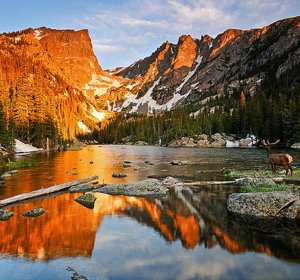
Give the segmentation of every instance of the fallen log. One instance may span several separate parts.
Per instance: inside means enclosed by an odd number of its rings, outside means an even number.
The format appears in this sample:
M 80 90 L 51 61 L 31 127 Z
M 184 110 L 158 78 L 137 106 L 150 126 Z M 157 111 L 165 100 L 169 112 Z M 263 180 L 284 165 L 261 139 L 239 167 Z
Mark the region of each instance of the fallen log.
M 186 182 L 176 183 L 175 186 L 200 186 L 217 185 L 236 184 L 236 183 L 235 179 L 234 181 L 204 181 L 190 182 Z
M 70 182 L 57 185 L 43 189 L 41 189 L 27 193 L 20 194 L 12 197 L 1 200 L 0 201 L 0 208 L 6 206 L 19 202 L 38 197 L 61 191 L 69 188 L 73 186 L 89 182 L 98 179 L 99 177 L 95 175 L 95 176 L 90 177 Z

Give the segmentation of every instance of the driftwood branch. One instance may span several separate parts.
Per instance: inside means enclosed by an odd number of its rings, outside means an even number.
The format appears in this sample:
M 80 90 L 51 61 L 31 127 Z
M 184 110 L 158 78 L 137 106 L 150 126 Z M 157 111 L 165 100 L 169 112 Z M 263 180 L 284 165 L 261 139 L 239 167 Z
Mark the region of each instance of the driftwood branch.
M 70 188 L 70 187 L 85 183 L 95 180 L 99 178 L 98 176 L 94 176 L 90 177 L 74 181 L 58 185 L 53 186 L 48 188 L 38 190 L 27 193 L 21 194 L 8 198 L 1 200 L 0 201 L 0 208 L 6 206 L 19 202 L 38 197 L 46 195 L 64 190 Z
M 221 185 L 232 184 L 236 184 L 236 181 L 199 181 L 195 182 L 188 182 L 176 183 L 175 186 L 200 186 L 217 185 Z
M 293 199 L 284 204 L 276 213 L 275 216 L 277 216 L 283 209 L 287 208 L 293 204 L 297 199 L 298 198 L 294 199 Z

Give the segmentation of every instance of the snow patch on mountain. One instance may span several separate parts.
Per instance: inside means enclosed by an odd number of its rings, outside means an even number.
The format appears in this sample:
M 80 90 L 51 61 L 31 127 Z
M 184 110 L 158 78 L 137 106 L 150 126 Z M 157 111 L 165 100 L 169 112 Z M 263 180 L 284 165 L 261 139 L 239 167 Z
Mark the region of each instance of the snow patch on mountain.
M 15 139 L 15 145 L 14 149 L 15 153 L 26 153 L 35 152 L 43 150 L 42 148 L 37 148 L 29 144 L 26 144 L 17 139 Z
M 83 131 L 81 132 L 87 133 L 91 133 L 91 131 L 82 121 L 78 121 L 77 126 L 78 124 L 78 127 Z
M 38 29 L 37 28 L 34 32 L 34 34 L 37 40 L 40 40 L 44 37 L 46 37 L 42 35 L 42 32 Z
M 92 116 L 93 116 L 100 121 L 103 121 L 105 118 L 106 114 L 103 112 L 99 112 L 94 108 L 96 107 L 92 106 L 92 113 L 91 111 Z

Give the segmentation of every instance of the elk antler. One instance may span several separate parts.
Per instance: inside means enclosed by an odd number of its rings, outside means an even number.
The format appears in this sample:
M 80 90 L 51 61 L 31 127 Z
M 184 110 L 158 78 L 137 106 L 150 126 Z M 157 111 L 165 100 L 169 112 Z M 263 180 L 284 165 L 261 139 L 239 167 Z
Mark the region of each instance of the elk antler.
M 280 139 L 277 139 L 275 142 L 271 143 L 270 144 L 269 139 L 263 140 L 265 139 L 261 140 L 262 144 L 265 146 L 269 146 L 274 145 L 280 142 Z
M 268 143 L 267 145 L 268 141 L 268 139 L 266 144 L 266 141 L 264 139 L 262 140 L 261 141 L 264 146 L 268 146 Z
M 268 143 L 270 145 L 274 145 L 280 142 L 280 139 L 277 139 L 275 142 L 271 143 L 270 144 L 268 140 Z

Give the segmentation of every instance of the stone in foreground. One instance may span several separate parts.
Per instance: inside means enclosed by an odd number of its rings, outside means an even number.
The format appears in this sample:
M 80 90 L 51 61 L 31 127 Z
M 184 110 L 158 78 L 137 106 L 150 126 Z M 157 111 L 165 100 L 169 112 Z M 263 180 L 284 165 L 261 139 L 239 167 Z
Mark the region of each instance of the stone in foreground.
M 38 217 L 45 213 L 46 211 L 42 208 L 34 208 L 34 209 L 27 211 L 23 213 L 23 216 L 28 217 Z
M 264 193 L 234 193 L 229 196 L 227 200 L 227 208 L 229 212 L 237 214 L 248 215 L 255 217 L 275 217 L 293 219 L 298 219 L 300 211 L 300 193 L 284 192 L 266 192 Z
M 87 193 L 89 194 L 85 194 L 75 199 L 75 201 L 84 206 L 90 209 L 93 209 L 94 207 L 94 205 L 96 198 L 93 193 Z
M 95 191 L 108 194 L 115 195 L 137 196 L 162 196 L 167 195 L 168 191 L 167 187 L 162 184 L 159 180 L 155 179 L 148 179 L 134 183 L 125 185 L 121 184 L 113 184 L 107 185 L 96 190 Z
M 6 221 L 10 219 L 13 215 L 13 212 L 12 212 L 8 210 L 6 210 L 0 209 L 0 221 Z

